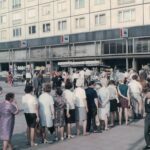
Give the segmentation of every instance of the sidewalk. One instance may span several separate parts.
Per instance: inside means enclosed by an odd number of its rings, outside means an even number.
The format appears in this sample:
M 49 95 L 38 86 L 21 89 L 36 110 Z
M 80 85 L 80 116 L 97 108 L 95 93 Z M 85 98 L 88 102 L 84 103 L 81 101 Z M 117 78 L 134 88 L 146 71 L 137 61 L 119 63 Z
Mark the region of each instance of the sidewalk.
M 32 148 L 34 150 L 82 150 L 142 150 L 145 145 L 144 136 L 144 124 L 143 120 L 141 120 L 137 122 L 132 122 L 131 124 L 127 126 L 123 125 L 121 126 L 117 126 L 113 128 L 108 131 L 104 131 L 103 133 L 95 133 L 88 136 L 80 136 L 70 140 L 65 140 L 64 142 L 60 142 L 52 144 L 40 144 L 38 147 Z M 31 148 L 30 147 L 26 145 L 26 138 L 25 134 L 26 128 L 26 124 L 23 113 L 20 113 L 20 114 L 16 116 L 16 120 L 13 138 L 12 137 L 12 141 L 14 145 L 17 150 L 30 150 Z M 24 86 L 20 85 L 13 88 L 4 83 L 0 83 L 0 86 L 2 86 L 4 90 L 2 95 L 0 96 L 0 100 L 3 100 L 5 95 L 8 91 L 14 92 L 16 96 L 16 99 L 19 105 L 19 106 L 21 110 L 21 98 L 24 93 Z M 0 150 L 2 149 L 2 144 L 0 141 Z

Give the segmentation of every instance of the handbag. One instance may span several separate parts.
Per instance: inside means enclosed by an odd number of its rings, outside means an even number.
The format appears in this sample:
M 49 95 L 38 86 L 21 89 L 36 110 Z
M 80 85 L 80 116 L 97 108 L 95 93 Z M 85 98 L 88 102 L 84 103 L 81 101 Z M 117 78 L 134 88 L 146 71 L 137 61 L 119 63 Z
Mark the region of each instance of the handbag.
M 37 137 L 41 137 L 41 126 L 39 122 L 37 124 L 36 122 L 35 131 L 35 136 Z

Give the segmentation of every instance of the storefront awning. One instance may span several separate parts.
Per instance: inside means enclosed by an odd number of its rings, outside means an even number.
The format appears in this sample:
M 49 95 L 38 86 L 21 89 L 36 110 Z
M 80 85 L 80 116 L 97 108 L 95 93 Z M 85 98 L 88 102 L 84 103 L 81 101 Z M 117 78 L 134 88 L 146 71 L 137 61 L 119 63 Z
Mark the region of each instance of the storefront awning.
M 98 66 L 102 63 L 99 61 L 83 61 L 73 62 L 69 61 L 67 62 L 58 62 L 58 65 L 62 67 L 70 67 L 83 66 Z

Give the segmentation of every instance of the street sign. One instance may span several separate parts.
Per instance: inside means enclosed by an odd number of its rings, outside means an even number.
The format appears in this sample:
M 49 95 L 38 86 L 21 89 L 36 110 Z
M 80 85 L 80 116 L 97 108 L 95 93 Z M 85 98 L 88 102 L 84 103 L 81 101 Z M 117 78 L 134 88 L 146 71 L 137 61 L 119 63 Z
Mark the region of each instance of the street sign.
M 64 35 L 62 36 L 61 37 L 61 43 L 69 43 L 69 35 Z
M 120 37 L 125 38 L 129 37 L 128 36 L 128 29 L 127 28 L 124 28 L 120 29 Z
M 26 48 L 27 46 L 28 45 L 26 40 L 22 40 L 24 41 L 21 41 L 20 46 L 22 48 Z

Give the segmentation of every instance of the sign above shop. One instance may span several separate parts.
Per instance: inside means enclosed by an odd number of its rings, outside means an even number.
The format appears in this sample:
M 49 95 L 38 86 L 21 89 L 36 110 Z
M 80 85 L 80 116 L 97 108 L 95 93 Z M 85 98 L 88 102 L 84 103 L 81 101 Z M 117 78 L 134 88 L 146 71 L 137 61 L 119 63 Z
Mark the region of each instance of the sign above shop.
M 27 46 L 28 45 L 26 40 L 22 40 L 24 41 L 21 41 L 20 46 L 22 48 L 26 48 Z
M 69 43 L 69 35 L 64 35 L 62 36 L 61 37 L 61 43 Z
M 96 61 L 80 61 L 74 62 L 70 61 L 66 62 L 58 62 L 58 65 L 62 67 L 70 67 L 83 66 L 98 66 L 102 63 L 99 61 L 98 61 L 94 60 Z
M 128 36 L 128 29 L 127 28 L 124 28 L 120 29 L 120 37 L 125 38 L 129 37 Z

